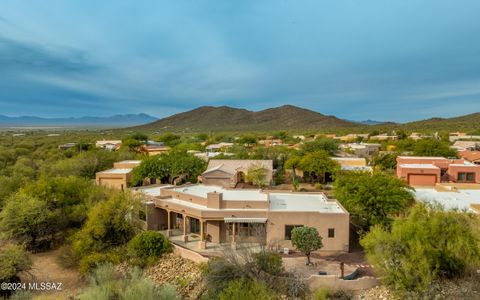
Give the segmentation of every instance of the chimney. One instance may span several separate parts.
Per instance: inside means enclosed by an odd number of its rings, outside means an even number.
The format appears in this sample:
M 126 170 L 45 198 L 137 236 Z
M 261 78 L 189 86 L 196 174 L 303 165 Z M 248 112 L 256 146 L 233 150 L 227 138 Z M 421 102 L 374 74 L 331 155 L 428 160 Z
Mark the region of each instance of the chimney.
M 211 193 L 207 193 L 207 206 L 208 208 L 219 209 L 221 208 L 221 204 L 223 200 L 223 194 L 221 193 L 213 192 L 209 192 Z

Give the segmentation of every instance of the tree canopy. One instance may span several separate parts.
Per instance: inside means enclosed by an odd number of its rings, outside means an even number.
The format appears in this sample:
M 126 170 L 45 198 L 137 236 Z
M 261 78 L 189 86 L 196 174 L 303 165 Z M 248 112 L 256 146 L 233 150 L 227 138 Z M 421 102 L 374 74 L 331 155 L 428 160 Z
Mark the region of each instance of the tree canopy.
M 334 195 L 350 213 L 354 223 L 364 230 L 368 230 L 370 226 L 378 224 L 385 226 L 389 225 L 394 216 L 405 212 L 412 204 L 414 200 L 405 182 L 389 174 L 381 172 L 376 172 L 372 174 L 367 172 L 343 172 L 336 180 L 334 184 Z
M 454 149 L 450 148 L 450 144 L 434 139 L 422 139 L 417 142 L 414 147 L 413 153 L 417 156 L 434 156 L 453 157 L 457 157 L 457 153 Z
M 133 184 L 137 184 L 146 178 L 157 178 L 164 182 L 173 183 L 175 179 L 180 178 L 190 182 L 196 182 L 198 176 L 206 169 L 206 162 L 199 158 L 185 152 L 177 151 L 171 151 L 171 152 L 145 158 L 140 165 L 133 170 L 132 181 Z
M 383 277 L 386 283 L 398 291 L 419 293 L 412 298 L 421 298 L 422 293 L 426 292 L 432 281 L 442 278 L 450 278 L 456 276 L 462 276 L 469 269 L 477 269 L 480 265 L 480 222 L 478 216 L 456 211 L 446 211 L 440 207 L 434 207 L 423 204 L 417 204 L 411 210 L 407 218 L 403 219 L 399 218 L 394 221 L 390 230 L 381 226 L 374 226 L 371 230 L 361 241 L 369 260 Z
M 302 157 L 299 163 L 299 167 L 304 171 L 304 177 L 308 176 L 311 180 L 321 182 L 325 182 L 326 177 L 326 173 L 335 174 L 339 169 L 338 163 L 331 159 L 327 151 L 321 150 L 309 153 Z
M 291 236 L 292 245 L 301 252 L 307 257 L 307 263 L 311 264 L 310 258 L 311 252 L 321 249 L 323 246 L 322 242 L 322 238 L 319 234 L 316 228 L 310 227 L 299 226 L 292 229 Z

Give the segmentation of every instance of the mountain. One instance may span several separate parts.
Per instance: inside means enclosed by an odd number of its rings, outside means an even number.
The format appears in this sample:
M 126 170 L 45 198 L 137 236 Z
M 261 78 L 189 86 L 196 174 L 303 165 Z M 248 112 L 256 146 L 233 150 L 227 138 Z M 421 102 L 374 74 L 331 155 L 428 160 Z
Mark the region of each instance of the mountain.
M 370 119 L 361 121 L 356 121 L 352 120 L 344 119 L 346 121 L 355 123 L 363 125 L 373 125 L 390 124 L 396 124 L 392 122 L 386 122 L 371 120 Z
M 413 131 L 465 131 L 467 132 L 480 130 L 480 112 L 479 112 L 466 115 L 449 118 L 434 118 L 418 121 L 411 122 L 400 125 L 401 128 L 406 130 Z
M 329 116 L 306 109 L 290 105 L 286 105 L 278 107 L 263 110 L 257 112 L 225 106 L 216 107 L 210 106 L 203 106 L 192 110 L 167 117 L 145 125 L 135 127 L 134 130 L 190 132 L 229 131 L 262 131 L 285 130 L 315 129 L 318 130 L 329 130 L 339 128 L 347 128 L 356 126 L 358 124 L 340 119 L 334 116 Z
M 133 114 L 117 115 L 105 117 L 94 117 L 88 116 L 76 118 L 44 118 L 32 116 L 8 117 L 9 116 L 0 115 L 0 127 L 12 127 L 35 126 L 46 126 L 69 127 L 126 127 L 139 125 L 149 123 L 158 119 L 152 116 L 142 113 L 138 114 Z

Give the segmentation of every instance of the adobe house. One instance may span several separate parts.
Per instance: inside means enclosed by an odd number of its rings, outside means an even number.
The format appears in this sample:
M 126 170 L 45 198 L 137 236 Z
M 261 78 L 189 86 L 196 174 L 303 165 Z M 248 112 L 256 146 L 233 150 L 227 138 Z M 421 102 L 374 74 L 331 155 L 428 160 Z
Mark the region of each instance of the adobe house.
M 231 160 L 211 159 L 208 164 L 207 170 L 203 172 L 199 180 L 206 185 L 216 185 L 234 188 L 239 183 L 245 182 L 245 179 L 250 169 L 258 167 L 266 169 L 266 176 L 265 180 L 267 185 L 271 184 L 273 179 L 273 160 Z
M 410 186 L 434 186 L 438 183 L 457 183 L 476 184 L 480 183 L 480 166 L 472 163 L 463 159 L 450 159 L 442 157 L 426 157 L 400 156 L 397 159 L 397 177 L 404 179 Z
M 365 158 L 353 157 L 332 157 L 332 160 L 336 161 L 339 164 L 342 171 L 360 171 L 371 172 L 373 171 L 372 167 L 368 166 L 367 167 L 367 162 Z
M 141 160 L 126 160 L 114 163 L 114 168 L 96 173 L 96 184 L 99 185 L 121 190 L 128 188 L 131 177 L 131 173 L 134 168 L 141 164 Z
M 119 149 L 122 143 L 122 141 L 120 140 L 102 140 L 100 141 L 96 141 L 96 146 L 97 148 L 101 148 L 106 150 L 115 151 Z
M 333 252 L 349 252 L 349 213 L 335 200 L 330 200 L 322 193 L 310 193 L 266 192 L 254 189 L 227 189 L 220 186 L 209 186 L 200 184 L 175 187 L 171 186 L 164 187 L 154 186 L 137 188 L 136 193 L 142 193 L 150 208 L 145 214 L 146 218 L 146 228 L 150 230 L 163 230 L 167 236 L 181 236 L 184 243 L 195 237 L 199 241 L 199 249 L 206 249 L 207 242 L 218 243 L 230 243 L 234 249 L 238 243 L 258 243 L 283 248 L 293 249 L 291 242 L 291 230 L 298 226 L 304 226 L 315 227 L 323 239 L 324 246 L 320 251 Z
M 477 165 L 480 165 L 480 151 L 474 151 L 466 150 L 464 151 L 459 151 L 458 154 L 460 157 L 464 159 Z

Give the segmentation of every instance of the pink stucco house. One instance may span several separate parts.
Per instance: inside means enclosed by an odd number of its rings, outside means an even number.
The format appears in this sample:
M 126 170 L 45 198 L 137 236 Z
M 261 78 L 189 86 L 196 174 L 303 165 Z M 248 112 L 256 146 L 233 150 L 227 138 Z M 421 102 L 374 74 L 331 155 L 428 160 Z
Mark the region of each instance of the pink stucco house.
M 463 159 L 452 159 L 441 157 L 426 157 L 400 156 L 397 159 L 397 176 L 403 179 L 411 186 L 434 186 L 438 183 L 442 182 L 465 183 L 480 183 L 480 166 Z

